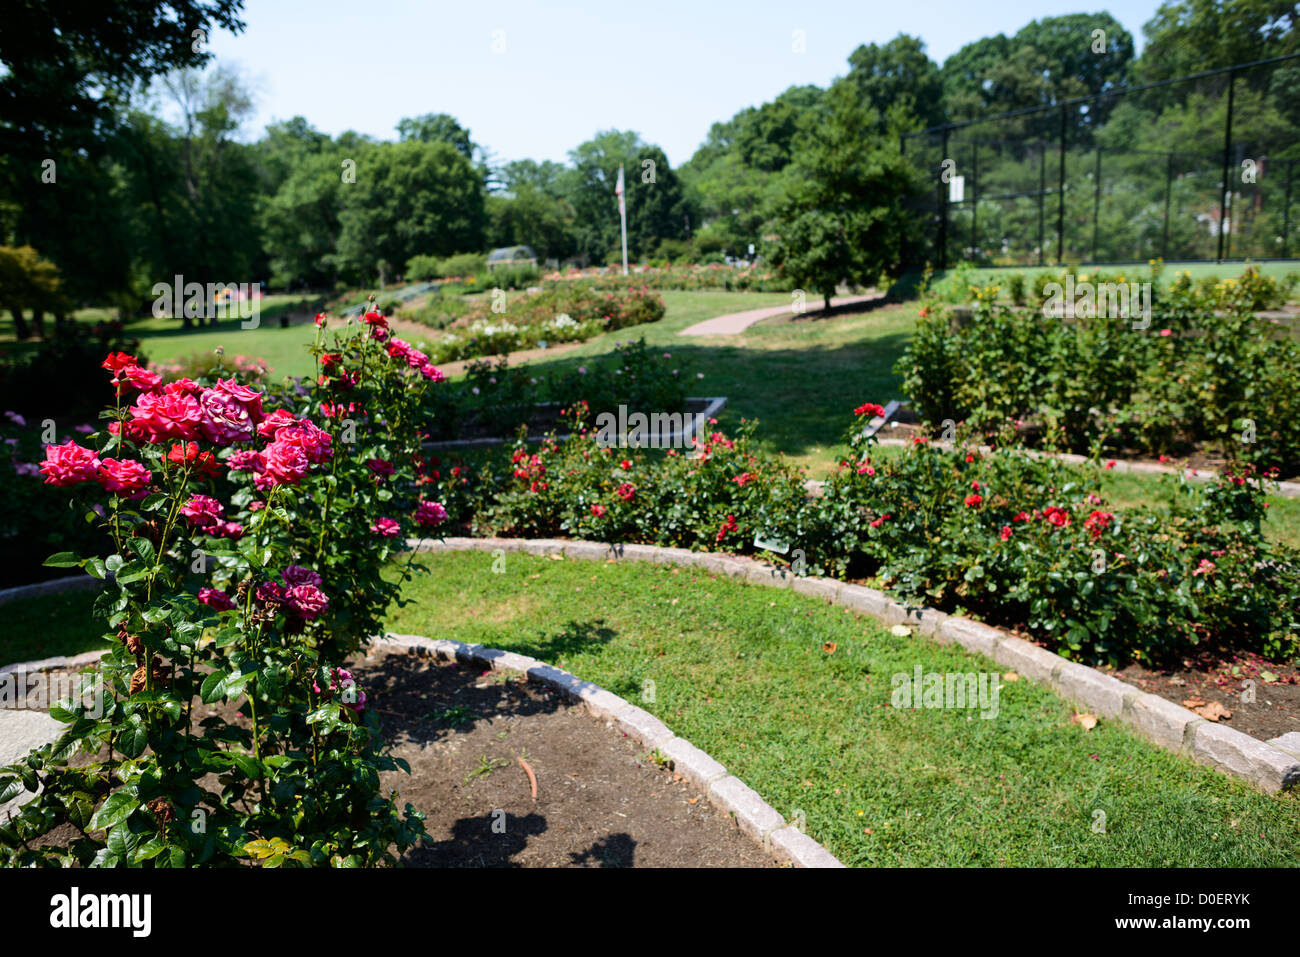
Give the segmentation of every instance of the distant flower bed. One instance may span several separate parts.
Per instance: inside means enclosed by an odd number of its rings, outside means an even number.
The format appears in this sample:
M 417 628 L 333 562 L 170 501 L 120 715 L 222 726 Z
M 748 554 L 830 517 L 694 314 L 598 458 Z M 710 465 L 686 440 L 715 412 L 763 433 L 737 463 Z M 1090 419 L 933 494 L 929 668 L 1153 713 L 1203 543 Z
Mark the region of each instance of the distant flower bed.
M 628 276 L 622 276 L 621 267 L 594 267 L 551 272 L 544 275 L 543 280 L 548 283 L 580 281 L 587 282 L 599 289 L 632 289 L 639 288 L 681 291 L 716 289 L 723 290 L 776 292 L 791 290 L 790 280 L 779 277 L 772 269 L 757 266 L 739 267 L 721 264 L 693 265 L 650 267 L 634 267 Z
M 660 297 L 643 288 L 633 288 L 612 292 L 599 292 L 586 283 L 556 286 L 535 294 L 494 292 L 457 315 L 447 328 L 434 339 L 429 347 L 433 362 L 447 362 L 534 348 L 547 344 L 584 341 L 602 333 L 661 320 L 666 310 Z M 420 312 L 418 318 L 437 326 L 436 316 Z

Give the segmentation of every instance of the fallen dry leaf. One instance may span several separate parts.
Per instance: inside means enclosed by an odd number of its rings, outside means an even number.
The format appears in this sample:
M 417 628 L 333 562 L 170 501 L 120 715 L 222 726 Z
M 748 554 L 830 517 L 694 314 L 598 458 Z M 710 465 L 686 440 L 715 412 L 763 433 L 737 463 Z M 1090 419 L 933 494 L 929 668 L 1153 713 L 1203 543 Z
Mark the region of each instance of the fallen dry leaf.
M 1181 704 L 1185 707 L 1194 710 L 1205 705 L 1206 703 L 1201 697 L 1192 697 L 1184 700 Z
M 823 651 L 828 654 L 833 654 L 837 648 L 837 644 L 834 642 L 825 642 L 822 647 Z
M 1210 703 L 1194 709 L 1196 713 L 1208 720 L 1217 722 L 1222 718 L 1231 718 L 1232 712 L 1218 702 L 1210 702 Z
M 564 556 L 560 554 L 551 553 L 553 554 L 548 555 L 548 559 L 560 561 L 564 560 Z
M 1086 730 L 1090 730 L 1096 726 L 1098 719 L 1094 715 L 1087 713 L 1075 713 L 1072 717 L 1072 722 L 1081 726 Z
M 697 804 L 699 800 L 699 797 L 693 797 L 695 798 L 687 799 L 687 803 L 691 805 Z
M 899 637 L 909 637 L 912 633 L 911 629 L 901 624 L 892 626 L 890 630 L 892 635 Z
M 1008 682 L 1017 682 L 1021 677 L 1015 672 L 1009 672 L 1002 675 L 1002 680 Z

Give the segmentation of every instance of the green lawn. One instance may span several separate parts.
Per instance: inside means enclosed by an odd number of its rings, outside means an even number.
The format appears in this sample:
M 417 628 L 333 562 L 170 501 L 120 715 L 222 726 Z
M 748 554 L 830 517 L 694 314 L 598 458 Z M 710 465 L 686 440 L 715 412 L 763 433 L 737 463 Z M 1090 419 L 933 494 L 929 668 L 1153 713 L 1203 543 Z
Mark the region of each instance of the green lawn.
M 506 555 L 504 574 L 494 574 L 488 553 L 467 552 L 421 557 L 423 572 L 405 589 L 406 606 L 392 609 L 388 630 L 477 643 L 539 657 L 635 701 L 727 766 L 789 819 L 805 814 L 808 832 L 848 864 L 862 866 L 1295 866 L 1300 859 L 1300 794 L 1272 796 L 1146 743 L 1122 725 L 1104 720 L 1090 732 L 1071 722 L 1072 707 L 1054 694 L 1024 680 L 1000 683 L 996 716 L 985 720 L 977 710 L 891 708 L 895 674 L 1001 672 L 986 659 L 918 637 L 898 638 L 875 622 L 802 595 L 718 578 L 696 570 Z M 89 616 L 89 593 L 12 602 L 0 620 L 0 661 L 9 662 L 104 647 Z
M 390 630 L 479 643 L 539 657 L 635 701 L 726 765 L 789 819 L 803 811 L 809 832 L 849 865 L 873 866 L 1294 866 L 1300 858 L 1300 795 L 1273 797 L 1148 744 L 1119 724 L 1103 720 L 1091 733 L 1071 723 L 1071 707 L 1051 692 L 1022 681 L 1001 684 L 996 718 L 960 710 L 901 710 L 890 707 L 893 674 L 1000 671 L 982 658 L 920 638 L 897 638 L 876 623 L 806 596 L 721 579 L 693 570 L 507 555 L 504 574 L 493 574 L 490 554 L 468 552 L 425 557 L 427 571 L 406 588 L 407 606 L 391 612 Z M 1092 830 L 1104 811 L 1105 834 Z

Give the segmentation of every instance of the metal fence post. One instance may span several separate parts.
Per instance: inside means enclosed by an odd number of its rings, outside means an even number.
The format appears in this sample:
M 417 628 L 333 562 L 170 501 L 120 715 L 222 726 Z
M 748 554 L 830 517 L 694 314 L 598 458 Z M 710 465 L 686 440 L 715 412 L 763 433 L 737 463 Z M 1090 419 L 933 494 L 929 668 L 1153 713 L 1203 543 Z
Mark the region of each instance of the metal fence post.
M 1289 258 L 1289 211 L 1291 196 L 1292 176 L 1296 160 L 1290 160 L 1287 165 L 1287 174 L 1284 195 L 1282 241 L 1282 258 Z
M 941 175 L 939 184 L 940 196 L 940 223 L 939 250 L 940 270 L 945 270 L 947 263 L 947 235 L 948 213 L 948 184 L 944 183 Z M 943 130 L 941 154 L 941 169 L 943 163 L 948 157 L 949 133 L 952 126 L 946 125 Z
M 971 181 L 972 226 L 971 233 L 971 249 L 973 255 L 978 246 L 978 194 L 977 190 L 978 170 L 978 142 L 973 143 L 972 175 Z
M 1060 116 L 1059 165 L 1058 191 L 1057 265 L 1061 265 L 1063 261 L 1064 245 L 1064 196 L 1066 153 L 1066 108 L 1062 104 Z
M 1228 93 L 1223 154 L 1222 179 L 1222 188 L 1220 210 L 1217 261 L 1222 262 L 1224 258 L 1224 244 L 1228 211 L 1227 208 L 1229 192 L 1229 184 L 1228 171 L 1229 167 L 1235 80 L 1236 70 L 1229 71 Z
M 1092 262 L 1096 264 L 1098 253 L 1098 234 L 1101 188 L 1101 148 L 1098 144 L 1096 148 L 1096 154 L 1094 176 L 1094 224 L 1092 242 Z
M 1046 142 L 1040 138 L 1039 144 L 1040 152 L 1040 185 L 1038 199 L 1038 266 L 1042 267 L 1045 263 L 1045 212 L 1044 208 L 1045 196 Z
M 1167 156 L 1163 236 L 1161 259 L 1166 261 L 1168 257 L 1169 225 L 1173 160 L 1174 154 L 1170 152 Z

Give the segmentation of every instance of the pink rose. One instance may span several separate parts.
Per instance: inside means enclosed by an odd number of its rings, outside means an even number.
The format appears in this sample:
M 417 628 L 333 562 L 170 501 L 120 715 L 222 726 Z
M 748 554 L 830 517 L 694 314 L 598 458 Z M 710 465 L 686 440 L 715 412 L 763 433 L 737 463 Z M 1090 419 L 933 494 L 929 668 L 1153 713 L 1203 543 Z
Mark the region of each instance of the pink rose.
M 312 584 L 300 584 L 288 589 L 285 596 L 292 608 L 305 620 L 313 620 L 327 609 L 329 604 L 327 597 L 318 587 Z
M 195 494 L 189 500 L 180 510 L 192 526 L 207 528 L 219 524 L 224 517 L 224 509 L 220 502 L 210 496 Z
M 212 388 L 202 391 L 199 400 L 201 411 L 200 429 L 207 440 L 219 445 L 228 445 L 238 442 L 254 439 L 256 422 L 247 405 L 224 389 Z
M 399 523 L 389 518 L 379 518 L 375 524 L 371 526 L 371 530 L 381 537 L 393 537 L 399 535 L 401 530 Z
M 149 486 L 152 473 L 139 462 L 131 460 L 117 460 L 105 457 L 100 464 L 97 478 L 106 491 L 120 495 L 135 493 Z
M 417 525 L 424 526 L 432 526 L 440 524 L 446 521 L 448 517 L 446 510 L 441 503 L 422 500 L 418 503 L 415 518 Z
M 168 395 L 191 395 L 196 396 L 202 391 L 202 387 L 192 379 L 186 378 L 182 378 L 163 386 L 163 392 Z
M 158 443 L 174 439 L 188 440 L 197 437 L 201 415 L 199 403 L 193 396 L 183 393 L 168 394 L 164 393 L 143 393 L 130 410 L 133 417 L 131 424 L 133 433 L 144 436 L 148 442 Z
M 243 537 L 244 531 L 242 524 L 235 522 L 225 522 L 208 529 L 208 532 L 215 537 L 228 538 L 236 542 Z
M 235 608 L 234 602 L 226 592 L 207 587 L 198 590 L 198 598 L 201 603 L 220 611 L 229 610 Z
M 390 461 L 377 458 L 370 458 L 367 463 L 369 468 L 375 476 L 381 480 L 393 476 L 396 470 Z
M 282 427 L 296 423 L 296 417 L 286 409 L 277 409 L 265 418 L 257 427 L 258 434 L 265 438 L 273 439 L 277 431 Z
M 274 444 L 293 446 L 301 449 L 310 464 L 321 464 L 330 460 L 333 454 L 331 436 L 304 418 L 293 425 L 282 428 L 277 432 Z
M 70 439 L 65 444 L 46 446 L 46 458 L 40 467 L 40 471 L 45 474 L 45 483 L 63 487 L 98 479 L 98 471 L 101 463 L 96 453 L 77 444 Z
M 265 463 L 263 471 L 257 476 L 256 484 L 260 488 L 282 485 L 296 484 L 307 472 L 310 466 L 308 459 L 300 447 L 277 441 L 266 447 L 264 454 Z
M 227 460 L 227 466 L 230 471 L 244 471 L 261 472 L 265 467 L 265 458 L 261 453 L 251 450 L 241 450 L 232 454 Z

